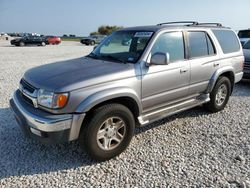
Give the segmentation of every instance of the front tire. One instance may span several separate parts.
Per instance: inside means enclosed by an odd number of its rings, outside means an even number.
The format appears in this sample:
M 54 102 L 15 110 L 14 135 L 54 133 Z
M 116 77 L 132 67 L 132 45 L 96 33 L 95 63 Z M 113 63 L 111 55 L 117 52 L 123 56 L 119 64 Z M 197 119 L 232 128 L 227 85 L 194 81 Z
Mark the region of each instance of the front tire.
M 47 43 L 43 42 L 42 41 L 41 46 L 46 46 L 46 44 Z
M 124 151 L 128 146 L 133 136 L 135 127 L 135 123 L 134 116 L 128 108 L 123 105 L 119 104 L 108 104 L 94 110 L 89 119 L 84 126 L 80 134 L 79 138 L 80 146 L 85 149 L 88 154 L 94 159 L 98 161 L 105 161 L 110 159 L 118 155 Z
M 226 77 L 222 76 L 221 78 L 220 76 L 214 88 L 210 94 L 210 102 L 205 105 L 205 106 L 209 111 L 213 112 L 217 112 L 223 110 L 228 102 L 229 98 L 231 94 L 231 84 L 230 80 Z
M 95 41 L 91 41 L 90 44 L 92 46 L 96 45 L 95 44 Z

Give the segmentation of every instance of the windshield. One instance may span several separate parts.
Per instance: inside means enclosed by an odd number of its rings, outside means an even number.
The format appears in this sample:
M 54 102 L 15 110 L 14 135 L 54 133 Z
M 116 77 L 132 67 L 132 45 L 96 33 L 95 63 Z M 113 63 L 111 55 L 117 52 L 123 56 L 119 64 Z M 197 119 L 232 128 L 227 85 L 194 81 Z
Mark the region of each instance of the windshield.
M 243 49 L 250 49 L 250 41 L 248 41 L 248 43 L 247 41 L 243 47 Z
M 238 36 L 240 38 L 250 38 L 250 30 L 247 30 L 243 31 L 239 31 Z
M 101 43 L 88 57 L 99 59 L 108 60 L 125 63 L 127 62 L 132 63 L 136 63 L 139 58 L 140 58 L 153 34 L 153 32 L 142 31 L 117 31 L 110 36 Z

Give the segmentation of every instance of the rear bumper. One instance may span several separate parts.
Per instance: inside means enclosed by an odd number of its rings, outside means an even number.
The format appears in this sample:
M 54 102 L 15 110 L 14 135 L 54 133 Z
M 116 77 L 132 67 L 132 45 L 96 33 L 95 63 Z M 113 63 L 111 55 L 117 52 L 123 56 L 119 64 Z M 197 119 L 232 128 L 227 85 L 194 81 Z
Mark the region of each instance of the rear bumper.
M 243 72 L 241 72 L 236 74 L 235 75 L 235 83 L 238 83 L 240 80 L 241 82 L 241 80 L 243 77 Z
M 13 96 L 13 99 L 10 100 L 10 105 L 16 119 L 18 123 L 27 137 L 35 139 L 47 144 L 50 144 L 66 142 L 74 140 L 78 138 L 80 130 L 85 114 L 71 114 L 57 115 L 51 114 L 36 108 L 25 102 L 22 98 L 19 91 L 16 91 Z

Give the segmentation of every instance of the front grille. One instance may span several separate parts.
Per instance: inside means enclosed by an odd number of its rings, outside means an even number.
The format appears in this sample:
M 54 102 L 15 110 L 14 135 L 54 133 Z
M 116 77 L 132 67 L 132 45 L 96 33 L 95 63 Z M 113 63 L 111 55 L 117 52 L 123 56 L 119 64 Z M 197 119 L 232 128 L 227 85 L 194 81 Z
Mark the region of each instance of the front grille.
M 35 88 L 28 83 L 22 79 L 20 83 L 21 84 L 23 89 L 27 90 L 28 92 L 32 94 L 33 92 L 34 94 Z
M 20 82 L 20 90 L 22 99 L 27 103 L 31 105 L 36 107 L 37 105 L 34 103 L 33 98 L 34 100 L 37 96 L 35 95 L 37 95 L 36 88 L 31 85 L 24 80 L 22 79 Z
M 245 62 L 244 65 L 244 69 L 250 70 L 250 62 Z
M 24 100 L 24 101 L 33 106 L 33 103 L 31 99 L 27 97 L 22 93 L 21 94 L 21 95 Z

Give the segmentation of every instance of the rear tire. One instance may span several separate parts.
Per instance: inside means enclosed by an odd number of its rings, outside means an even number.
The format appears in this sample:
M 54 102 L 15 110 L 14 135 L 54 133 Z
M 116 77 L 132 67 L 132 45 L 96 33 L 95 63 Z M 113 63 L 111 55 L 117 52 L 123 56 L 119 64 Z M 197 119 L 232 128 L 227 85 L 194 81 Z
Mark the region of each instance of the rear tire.
M 126 107 L 120 104 L 108 104 L 95 109 L 81 131 L 79 138 L 80 146 L 85 149 L 90 156 L 97 161 L 105 161 L 110 159 L 118 155 L 124 151 L 128 146 L 132 138 L 134 133 L 135 125 L 134 117 L 130 110 Z
M 229 98 L 231 94 L 231 84 L 230 80 L 226 77 L 222 76 L 221 78 L 220 76 L 212 91 L 210 94 L 210 102 L 206 104 L 205 105 L 206 109 L 212 112 L 217 112 L 223 110 L 228 102 Z
M 94 41 L 90 41 L 92 42 L 90 43 L 92 46 L 96 44 L 95 43 Z

